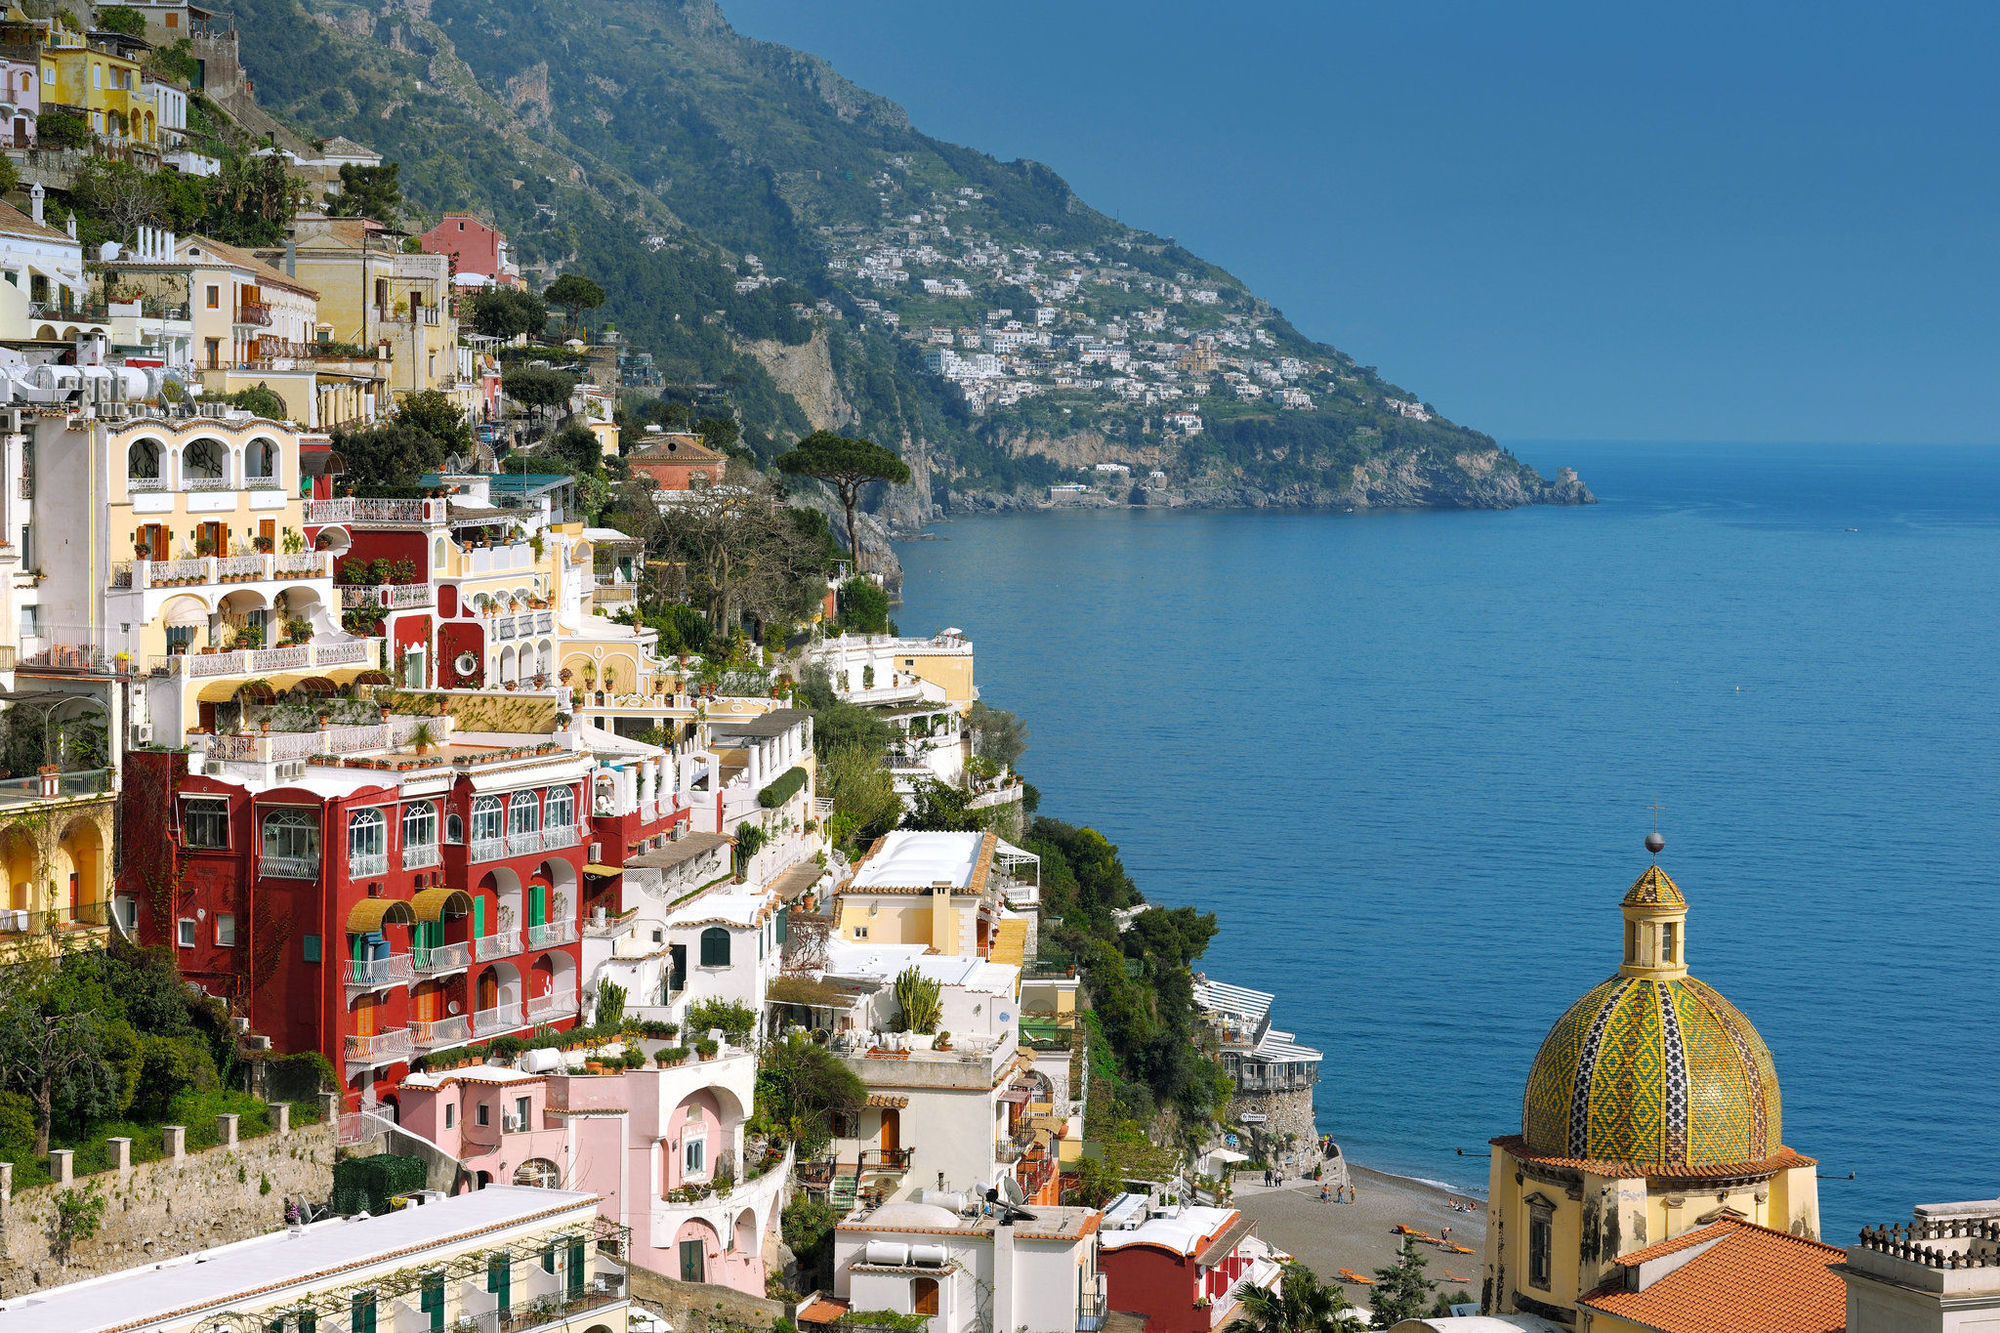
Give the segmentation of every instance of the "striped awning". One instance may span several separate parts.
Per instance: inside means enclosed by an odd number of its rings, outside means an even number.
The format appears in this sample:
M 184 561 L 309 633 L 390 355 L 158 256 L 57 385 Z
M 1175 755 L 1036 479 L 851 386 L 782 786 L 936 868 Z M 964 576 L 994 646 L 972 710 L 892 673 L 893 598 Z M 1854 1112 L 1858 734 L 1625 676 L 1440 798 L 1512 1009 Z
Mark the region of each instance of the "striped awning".
M 245 682 L 233 679 L 222 679 L 212 681 L 202 687 L 197 696 L 199 702 L 218 703 L 239 699 L 252 703 L 270 703 L 275 701 L 275 693 L 268 681 L 261 680 Z
M 412 924 L 415 919 L 410 902 L 398 899 L 367 898 L 357 902 L 348 915 L 346 928 L 349 934 L 379 933 L 385 924 Z
M 340 686 L 324 675 L 312 675 L 299 678 L 293 683 L 293 687 L 315 695 L 333 695 L 340 693 Z
M 390 685 L 394 683 L 390 675 L 378 669 L 366 669 L 355 675 L 353 679 L 353 684 L 368 685 Z
M 417 893 L 410 903 L 417 921 L 428 922 L 439 921 L 448 911 L 456 915 L 469 915 L 473 906 L 472 897 L 464 890 L 440 887 L 426 889 Z

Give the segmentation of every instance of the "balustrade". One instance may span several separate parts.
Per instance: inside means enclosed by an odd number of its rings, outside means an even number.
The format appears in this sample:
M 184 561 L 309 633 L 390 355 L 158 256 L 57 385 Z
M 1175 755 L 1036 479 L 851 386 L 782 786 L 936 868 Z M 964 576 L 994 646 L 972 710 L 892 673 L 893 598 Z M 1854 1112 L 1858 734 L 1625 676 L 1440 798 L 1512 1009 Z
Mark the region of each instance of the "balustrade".
M 434 946 L 412 946 L 411 954 L 416 971 L 429 975 L 464 969 L 470 965 L 472 954 L 471 942 L 456 942 Z
M 413 1020 L 412 1025 L 413 1042 L 417 1048 L 427 1050 L 439 1047 L 469 1041 L 471 1034 L 471 1024 L 466 1016 L 460 1015 L 437 1020 Z
M 262 876 L 317 881 L 320 873 L 320 862 L 318 856 L 308 857 L 265 855 L 260 862 Z
M 572 919 L 531 926 L 528 931 L 528 944 L 530 949 L 542 949 L 575 942 L 578 927 Z
M 404 845 L 402 857 L 403 869 L 412 870 L 436 866 L 441 863 L 441 851 L 437 843 Z
M 413 1053 L 411 1034 L 405 1027 L 373 1034 L 349 1034 L 345 1041 L 345 1052 L 348 1063 L 369 1064 L 384 1064 L 407 1058 Z
M 350 959 L 346 965 L 345 985 L 357 988 L 372 988 L 409 983 L 413 978 L 412 957 L 407 954 L 392 954 L 385 957 L 369 959 Z
M 480 1010 L 474 1016 L 473 1028 L 476 1035 L 483 1036 L 496 1035 L 523 1026 L 524 1022 L 519 1002 L 507 1002 L 494 1007 Z
M 580 1012 L 580 1003 L 576 994 L 566 992 L 560 993 L 552 992 L 546 995 L 529 999 L 526 1010 L 528 1022 L 538 1023 L 572 1015 Z
M 505 838 L 475 839 L 470 845 L 470 860 L 477 863 L 503 859 L 509 854 Z
M 387 852 L 349 852 L 349 878 L 357 879 L 381 876 L 387 872 Z
M 475 941 L 475 957 L 482 962 L 516 955 L 522 952 L 520 931 L 513 929 L 507 929 L 482 937 Z

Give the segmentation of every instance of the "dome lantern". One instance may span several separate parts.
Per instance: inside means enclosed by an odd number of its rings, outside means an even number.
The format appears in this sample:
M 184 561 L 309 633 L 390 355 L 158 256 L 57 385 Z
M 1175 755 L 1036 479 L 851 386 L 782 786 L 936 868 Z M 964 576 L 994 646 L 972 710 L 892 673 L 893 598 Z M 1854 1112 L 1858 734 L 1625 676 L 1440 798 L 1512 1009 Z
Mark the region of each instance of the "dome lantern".
M 1656 865 L 1648 866 L 1621 901 L 1624 929 L 1621 975 L 1665 980 L 1686 976 L 1686 931 L 1687 903 L 1672 879 Z

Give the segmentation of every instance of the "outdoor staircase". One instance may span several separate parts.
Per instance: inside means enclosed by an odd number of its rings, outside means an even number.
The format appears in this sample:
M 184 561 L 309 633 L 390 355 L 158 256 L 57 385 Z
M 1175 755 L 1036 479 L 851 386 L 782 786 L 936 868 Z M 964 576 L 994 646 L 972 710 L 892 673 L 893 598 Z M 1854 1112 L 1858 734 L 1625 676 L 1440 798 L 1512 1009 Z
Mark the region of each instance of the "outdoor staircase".
M 860 1165 L 858 1161 L 850 1168 L 843 1164 L 837 1164 L 829 1188 L 829 1202 L 844 1210 L 853 1208 L 858 1199 L 860 1176 Z

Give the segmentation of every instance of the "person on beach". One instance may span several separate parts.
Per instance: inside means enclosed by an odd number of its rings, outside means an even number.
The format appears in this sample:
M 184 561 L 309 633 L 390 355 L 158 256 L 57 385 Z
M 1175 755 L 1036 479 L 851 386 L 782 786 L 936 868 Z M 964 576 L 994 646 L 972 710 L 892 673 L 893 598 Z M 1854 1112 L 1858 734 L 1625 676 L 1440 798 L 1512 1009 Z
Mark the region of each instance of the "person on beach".
M 1452 1228 L 1448 1225 L 1442 1227 L 1441 1236 L 1441 1240 L 1448 1243 Z
M 1327 1203 L 1331 1202 L 1331 1191 L 1329 1187 L 1323 1184 L 1320 1194 L 1320 1202 Z

